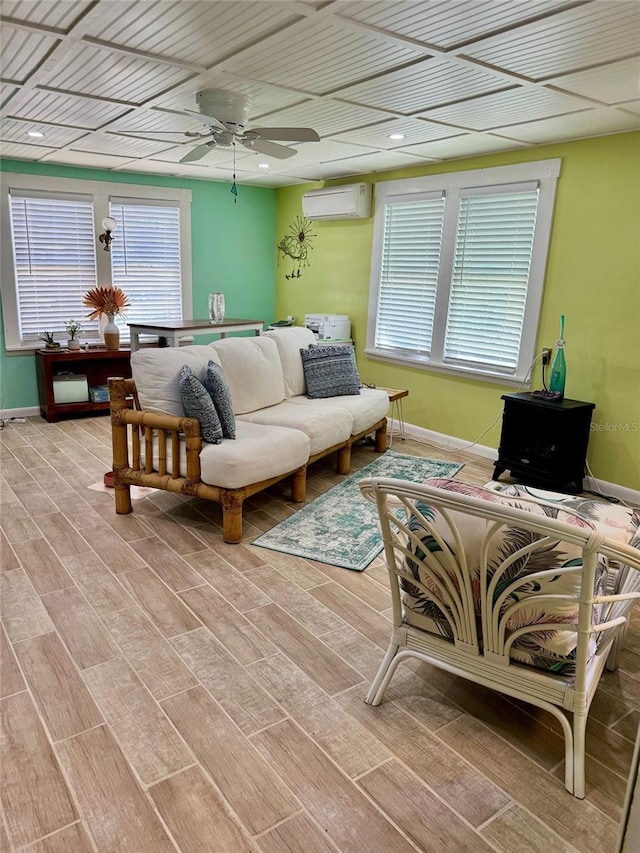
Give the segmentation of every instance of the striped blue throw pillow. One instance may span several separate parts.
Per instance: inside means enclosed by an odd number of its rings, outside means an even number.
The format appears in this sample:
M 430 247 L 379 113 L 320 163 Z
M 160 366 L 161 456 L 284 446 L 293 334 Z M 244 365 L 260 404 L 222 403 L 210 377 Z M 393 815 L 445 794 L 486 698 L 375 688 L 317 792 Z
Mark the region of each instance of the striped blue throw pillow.
M 303 366 L 308 398 L 315 399 L 346 395 L 359 395 L 359 380 L 356 368 L 353 346 L 318 346 L 312 345 L 307 349 L 300 349 Z
M 207 390 L 195 375 L 189 366 L 183 365 L 179 375 L 179 386 L 182 403 L 186 416 L 195 418 L 200 422 L 201 436 L 204 441 L 214 444 L 220 444 L 223 437 L 221 424 L 212 400 Z

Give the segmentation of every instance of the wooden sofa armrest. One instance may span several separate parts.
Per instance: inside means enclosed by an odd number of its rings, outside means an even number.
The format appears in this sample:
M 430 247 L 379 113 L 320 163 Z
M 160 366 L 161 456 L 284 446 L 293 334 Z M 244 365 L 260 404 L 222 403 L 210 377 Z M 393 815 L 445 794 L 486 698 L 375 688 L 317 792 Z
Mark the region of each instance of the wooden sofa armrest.
M 145 439 L 145 474 L 150 475 L 155 474 L 164 480 L 168 476 L 165 442 L 158 442 L 158 471 L 153 470 L 153 431 L 169 433 L 171 441 L 171 477 L 180 478 L 180 435 L 185 435 L 186 463 L 186 477 L 189 484 L 201 483 L 200 455 L 202 443 L 198 419 L 128 408 L 127 399 L 133 396 L 137 404 L 137 397 L 134 380 L 110 377 L 108 381 L 111 406 L 111 416 L 113 447 L 113 468 L 116 486 L 118 482 L 118 472 L 127 469 L 140 471 L 140 433 Z M 132 432 L 132 462 L 130 463 L 127 436 L 127 425 L 138 426 Z

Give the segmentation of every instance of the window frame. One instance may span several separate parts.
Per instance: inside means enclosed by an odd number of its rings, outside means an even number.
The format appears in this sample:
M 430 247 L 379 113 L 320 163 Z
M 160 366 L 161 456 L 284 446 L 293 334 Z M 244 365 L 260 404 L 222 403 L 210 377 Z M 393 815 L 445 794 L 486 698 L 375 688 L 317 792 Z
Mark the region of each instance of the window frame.
M 112 198 L 126 199 L 130 203 L 144 204 L 153 201 L 176 202 L 180 209 L 181 302 L 183 317 L 190 317 L 192 313 L 191 205 L 191 190 L 167 187 L 117 183 L 14 173 L 1 173 L 0 178 L 0 237 L 3 249 L 0 262 L 0 292 L 2 300 L 5 351 L 9 354 L 21 354 L 33 352 L 43 346 L 37 342 L 21 340 L 19 333 L 19 320 L 13 244 L 11 228 L 10 191 L 34 194 L 40 191 L 50 196 L 75 194 L 92 197 L 96 239 L 94 247 L 96 262 L 97 284 L 111 283 L 111 254 L 104 251 L 96 236 L 103 232 L 101 221 L 110 216 L 109 205 Z M 98 343 L 97 336 L 95 340 L 87 339 L 89 343 Z M 117 240 L 117 230 L 114 235 Z
M 376 184 L 371 272 L 365 354 L 373 359 L 505 385 L 521 385 L 526 379 L 534 356 L 552 225 L 557 181 L 561 168 L 561 158 L 556 159 L 381 182 Z M 539 198 L 518 363 L 514 373 L 507 373 L 478 366 L 451 365 L 443 359 L 458 219 L 460 191 L 469 189 L 494 187 L 502 189 L 511 185 L 525 184 L 534 181 L 539 184 Z M 405 203 L 441 191 L 445 197 L 442 241 L 430 355 L 404 353 L 378 349 L 375 344 L 379 288 L 382 259 L 385 205 L 394 202 Z

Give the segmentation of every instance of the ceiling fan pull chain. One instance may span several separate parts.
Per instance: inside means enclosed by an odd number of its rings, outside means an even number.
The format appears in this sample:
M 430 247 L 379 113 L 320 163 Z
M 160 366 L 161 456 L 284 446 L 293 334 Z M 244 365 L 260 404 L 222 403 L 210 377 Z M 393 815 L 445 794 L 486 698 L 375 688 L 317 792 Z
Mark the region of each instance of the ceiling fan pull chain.
M 238 191 L 236 183 L 236 156 L 235 141 L 232 146 L 233 148 L 233 183 L 231 188 L 231 192 L 234 196 L 234 204 L 238 203 L 237 200 Z

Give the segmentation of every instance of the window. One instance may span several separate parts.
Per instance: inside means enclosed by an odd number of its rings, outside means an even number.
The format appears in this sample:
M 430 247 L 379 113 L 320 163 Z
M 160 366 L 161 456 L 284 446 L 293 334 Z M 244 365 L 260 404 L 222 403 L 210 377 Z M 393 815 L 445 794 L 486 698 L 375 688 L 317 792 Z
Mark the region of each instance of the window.
M 377 185 L 367 353 L 373 357 L 486 379 L 522 382 L 533 359 L 559 160 L 381 183 Z
M 98 321 L 87 321 L 88 309 L 81 304 L 87 290 L 99 284 L 119 286 L 125 291 L 131 304 L 126 317 L 118 319 L 123 339 L 128 340 L 128 322 L 135 320 L 178 320 L 191 314 L 190 193 L 183 190 L 16 175 L 2 175 L 2 242 L 14 250 L 2 252 L 2 297 L 6 350 L 17 351 L 40 346 L 39 335 L 46 330 L 54 333 L 59 340 L 65 340 L 64 322 L 72 318 L 82 320 L 84 328 L 82 339 L 97 341 L 99 336 Z M 110 252 L 104 252 L 96 236 L 102 232 L 101 221 L 108 215 L 117 221 Z M 79 184 L 82 192 L 73 192 Z

